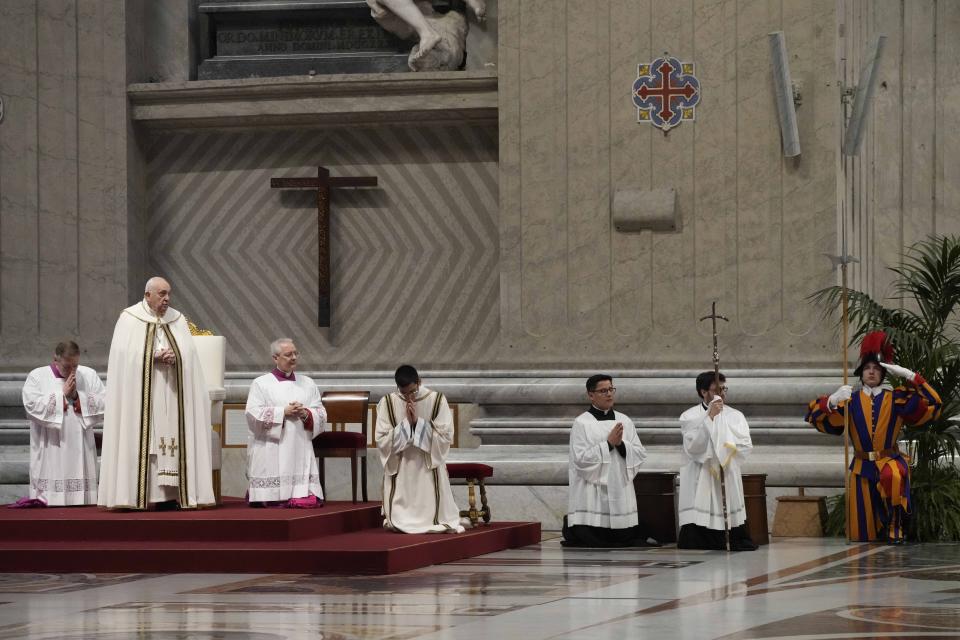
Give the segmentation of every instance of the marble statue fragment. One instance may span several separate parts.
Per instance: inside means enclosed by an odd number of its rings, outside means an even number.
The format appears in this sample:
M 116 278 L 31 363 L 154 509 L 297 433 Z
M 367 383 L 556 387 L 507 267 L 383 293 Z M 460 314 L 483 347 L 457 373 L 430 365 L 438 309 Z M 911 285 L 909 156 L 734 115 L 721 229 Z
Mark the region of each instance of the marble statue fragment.
M 367 0 L 372 16 L 383 28 L 404 40 L 416 39 L 417 43 L 410 51 L 408 65 L 412 71 L 456 70 L 462 66 L 466 53 L 466 37 L 470 27 L 463 13 L 452 10 L 444 14 L 437 13 L 429 0 Z M 486 0 L 467 0 L 466 3 L 478 22 L 482 22 L 486 14 Z

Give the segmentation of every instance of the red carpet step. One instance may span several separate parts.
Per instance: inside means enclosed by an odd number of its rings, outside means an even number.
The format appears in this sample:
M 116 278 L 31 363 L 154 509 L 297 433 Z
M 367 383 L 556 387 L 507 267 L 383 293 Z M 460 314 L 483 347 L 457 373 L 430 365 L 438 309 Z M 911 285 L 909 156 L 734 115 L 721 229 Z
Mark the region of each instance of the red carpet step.
M 378 503 L 331 502 L 316 510 L 250 509 L 242 501 L 227 499 L 220 508 L 200 511 L 114 513 L 91 507 L 0 510 L 0 571 L 27 572 L 258 573 L 379 574 L 394 573 L 536 543 L 540 540 L 540 523 L 494 523 L 459 534 L 399 534 L 381 529 Z
M 0 544 L 13 540 L 36 541 L 221 541 L 290 541 L 379 527 L 382 522 L 379 503 L 330 502 L 320 509 L 286 509 L 250 508 L 243 499 L 225 498 L 223 504 L 215 509 L 157 512 L 120 512 L 103 510 L 97 507 L 71 507 L 36 509 L 0 509 Z

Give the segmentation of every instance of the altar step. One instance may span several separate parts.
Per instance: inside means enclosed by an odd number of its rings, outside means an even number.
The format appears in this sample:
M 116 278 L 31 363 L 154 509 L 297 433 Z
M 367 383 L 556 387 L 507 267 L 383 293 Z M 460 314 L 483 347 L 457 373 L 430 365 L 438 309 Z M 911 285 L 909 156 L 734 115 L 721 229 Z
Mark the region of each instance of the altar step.
M 567 443 L 573 421 L 568 418 L 551 418 L 480 417 L 471 421 L 471 433 L 481 439 L 485 445 L 510 444 L 520 439 L 528 443 L 548 444 Z M 765 444 L 788 445 L 824 445 L 823 435 L 803 420 L 801 414 L 794 417 L 751 417 L 750 422 L 750 433 L 755 446 Z M 682 440 L 678 418 L 672 417 L 634 417 L 633 421 L 640 439 L 644 445 L 681 444 Z
M 251 509 L 241 500 L 227 498 L 222 506 L 213 510 L 161 512 L 108 512 L 95 507 L 0 510 L 0 572 L 249 573 L 389 574 L 540 542 L 540 524 L 527 522 L 494 523 L 459 534 L 406 535 L 387 531 L 380 526 L 380 503 L 332 502 L 317 510 Z
M 225 498 L 224 503 L 216 509 L 173 511 L 120 512 L 103 510 L 96 507 L 74 507 L 35 509 L 7 509 L 0 513 L 0 542 L 17 540 L 30 541 L 61 541 L 75 539 L 97 540 L 101 542 L 116 541 L 160 542 L 169 541 L 266 542 L 303 540 L 379 527 L 381 522 L 379 503 L 332 502 L 319 509 L 298 509 L 250 508 L 245 501 L 234 498 Z

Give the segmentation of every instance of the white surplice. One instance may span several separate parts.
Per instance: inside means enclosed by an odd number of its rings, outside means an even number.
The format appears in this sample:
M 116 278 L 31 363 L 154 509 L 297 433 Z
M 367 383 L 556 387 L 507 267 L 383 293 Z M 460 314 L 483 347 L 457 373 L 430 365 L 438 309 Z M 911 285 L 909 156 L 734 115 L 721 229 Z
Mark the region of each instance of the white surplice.
M 215 506 L 212 479 L 210 401 L 201 366 L 186 319 L 172 307 L 159 320 L 143 301 L 124 309 L 116 323 L 109 355 L 98 504 L 110 508 L 146 509 L 150 503 L 176 500 L 182 509 Z M 170 366 L 156 361 L 153 354 L 164 348 L 173 348 L 177 362 Z
M 417 422 L 412 427 L 406 417 L 404 399 L 397 393 L 388 394 L 379 402 L 377 412 L 376 440 L 384 470 L 383 501 L 384 527 L 407 533 L 463 532 L 458 508 L 453 498 L 445 463 L 453 438 L 452 415 L 445 396 L 421 386 L 416 400 Z
M 311 494 L 320 499 L 324 497 L 320 483 L 318 467 L 311 440 L 323 431 L 326 420 L 326 412 L 321 402 L 321 396 L 313 380 L 307 376 L 295 373 L 281 380 L 272 372 L 256 378 L 250 386 L 245 413 L 249 430 L 247 454 L 248 499 L 252 502 L 280 501 L 306 497 Z M 309 431 L 301 418 L 284 417 L 284 409 L 291 402 L 299 402 L 310 412 Z
M 725 530 L 720 475 L 720 468 L 723 468 L 730 528 L 742 525 L 746 520 L 746 514 L 741 472 L 741 465 L 752 449 L 748 423 L 741 412 L 727 405 L 715 419 L 710 419 L 706 407 L 701 403 L 685 411 L 680 418 L 683 443 L 679 481 L 678 517 L 680 526 L 693 524 L 716 530 Z
M 571 525 L 584 525 L 614 529 L 630 528 L 639 524 L 637 504 L 633 480 L 646 457 L 646 452 L 639 439 L 633 422 L 624 414 L 614 411 L 614 420 L 598 420 L 589 412 L 585 412 L 576 418 L 571 430 L 568 473 L 569 489 L 567 523 Z M 616 448 L 611 450 L 607 441 L 610 432 L 618 422 L 623 423 L 623 440 L 626 456 L 622 456 Z
M 32 370 L 27 378 L 22 391 L 22 401 L 31 424 L 30 441 L 30 498 L 43 500 L 48 506 L 60 506 L 94 504 L 97 500 L 96 448 L 93 428 L 102 424 L 105 395 L 104 386 L 96 372 L 89 367 L 79 366 L 76 370 L 76 401 L 65 401 L 63 390 L 64 379 L 55 373 L 52 364 Z

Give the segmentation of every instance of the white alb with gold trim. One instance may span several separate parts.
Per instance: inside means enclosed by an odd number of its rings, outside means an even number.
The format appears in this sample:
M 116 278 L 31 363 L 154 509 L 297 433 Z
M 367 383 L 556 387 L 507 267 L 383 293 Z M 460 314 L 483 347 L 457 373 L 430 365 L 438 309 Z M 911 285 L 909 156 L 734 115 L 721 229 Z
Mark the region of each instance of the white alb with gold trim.
M 384 468 L 383 504 L 384 527 L 407 533 L 426 533 L 463 532 L 458 508 L 454 500 L 446 468 L 446 460 L 453 438 L 452 415 L 445 396 L 421 386 L 416 402 L 417 422 L 411 426 L 405 415 L 405 400 L 397 393 L 391 393 L 380 400 L 377 411 L 376 442 Z
M 98 504 L 111 508 L 146 509 L 150 503 L 176 499 L 182 508 L 213 506 L 215 502 L 212 485 L 210 426 L 210 401 L 201 366 L 187 322 L 180 312 L 170 307 L 163 318 L 157 318 L 143 301 L 122 311 L 115 327 L 109 357 L 101 468 Z M 157 363 L 153 357 L 156 350 L 171 347 L 177 356 L 175 365 Z

